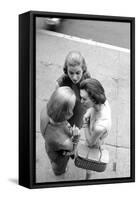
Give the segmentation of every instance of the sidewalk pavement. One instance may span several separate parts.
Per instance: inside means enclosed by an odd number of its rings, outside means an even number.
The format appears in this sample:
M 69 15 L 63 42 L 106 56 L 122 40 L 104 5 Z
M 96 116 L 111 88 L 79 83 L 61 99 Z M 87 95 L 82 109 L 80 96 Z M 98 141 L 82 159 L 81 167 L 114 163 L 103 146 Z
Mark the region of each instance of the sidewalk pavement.
M 56 34 L 49 31 L 37 30 L 36 35 L 36 182 L 66 181 L 69 180 L 84 180 L 86 176 L 86 171 L 75 167 L 73 160 L 70 160 L 67 173 L 63 176 L 55 177 L 51 169 L 50 163 L 44 148 L 44 141 L 40 132 L 40 111 L 46 104 L 49 97 L 55 88 L 55 82 L 59 76 L 61 76 L 65 58 L 69 51 L 75 50 L 80 51 L 86 60 L 88 70 L 94 78 L 98 79 L 103 85 L 105 89 L 106 95 L 110 103 L 112 112 L 112 130 L 106 141 L 106 149 L 108 149 L 110 154 L 110 163 L 109 163 L 106 171 L 102 173 L 93 172 L 93 179 L 105 178 L 126 177 L 130 176 L 130 102 L 129 98 L 130 96 L 130 52 L 124 49 L 116 48 L 93 42 L 89 42 L 72 37 L 67 37 L 62 34 Z M 82 136 L 81 140 L 84 140 L 84 136 Z

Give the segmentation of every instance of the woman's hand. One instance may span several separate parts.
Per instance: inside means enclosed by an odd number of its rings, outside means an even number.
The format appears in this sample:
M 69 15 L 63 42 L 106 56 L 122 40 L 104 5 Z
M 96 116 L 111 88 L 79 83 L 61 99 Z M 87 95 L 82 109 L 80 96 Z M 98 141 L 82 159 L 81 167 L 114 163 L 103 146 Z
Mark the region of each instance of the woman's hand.
M 67 151 L 63 151 L 62 155 L 65 156 L 73 156 L 74 155 L 74 151 L 71 152 Z
M 77 144 L 79 142 L 80 134 L 80 129 L 74 125 L 72 129 L 73 134 L 72 138 L 72 142 L 75 144 Z
M 88 109 L 87 110 L 83 117 L 83 122 L 84 124 L 88 124 L 90 122 L 90 118 L 94 113 L 94 108 L 92 107 Z

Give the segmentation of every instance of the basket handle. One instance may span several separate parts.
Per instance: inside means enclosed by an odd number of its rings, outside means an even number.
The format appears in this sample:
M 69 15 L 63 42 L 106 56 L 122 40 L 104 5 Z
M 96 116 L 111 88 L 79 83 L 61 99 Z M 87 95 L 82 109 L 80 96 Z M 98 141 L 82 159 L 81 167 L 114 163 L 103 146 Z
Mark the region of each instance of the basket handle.
M 100 145 L 99 147 L 100 155 L 99 160 L 100 162 L 102 155 L 102 150 Z

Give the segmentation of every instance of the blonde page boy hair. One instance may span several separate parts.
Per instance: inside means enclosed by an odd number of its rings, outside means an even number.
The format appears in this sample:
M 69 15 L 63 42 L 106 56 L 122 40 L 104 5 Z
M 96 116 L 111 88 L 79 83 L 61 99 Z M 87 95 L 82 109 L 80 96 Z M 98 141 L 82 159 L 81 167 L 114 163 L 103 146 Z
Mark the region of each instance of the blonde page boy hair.
M 74 92 L 70 87 L 64 86 L 65 87 L 60 87 L 55 90 L 49 100 L 47 106 L 47 113 L 50 118 L 55 122 L 62 122 L 70 118 L 73 114 L 73 109 L 75 105 L 76 97 Z

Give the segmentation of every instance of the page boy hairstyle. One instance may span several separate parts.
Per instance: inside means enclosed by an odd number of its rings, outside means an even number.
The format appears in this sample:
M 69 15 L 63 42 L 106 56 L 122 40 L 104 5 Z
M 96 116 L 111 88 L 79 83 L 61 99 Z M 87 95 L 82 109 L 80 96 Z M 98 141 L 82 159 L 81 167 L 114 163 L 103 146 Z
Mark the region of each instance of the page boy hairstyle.
M 87 68 L 86 63 L 84 58 L 81 54 L 80 52 L 76 51 L 70 51 L 66 57 L 63 69 L 64 73 L 67 74 L 67 70 L 68 66 L 75 66 L 73 67 L 77 66 L 81 66 L 84 74 L 87 70 Z
M 75 106 L 75 104 L 74 99 L 76 102 L 76 97 L 74 92 L 70 87 L 64 86 L 65 87 L 60 87 L 54 91 L 49 100 L 47 106 L 47 113 L 50 118 L 55 122 L 62 122 L 68 119 L 67 118 L 67 117 L 73 114 L 72 106 L 73 102 Z
M 85 92 L 87 92 L 90 99 L 96 103 L 94 104 L 104 104 L 106 100 L 105 92 L 103 87 L 99 81 L 95 79 L 91 78 L 90 79 L 86 79 L 83 81 L 82 81 L 80 85 L 80 89 L 83 89 L 87 91 Z

